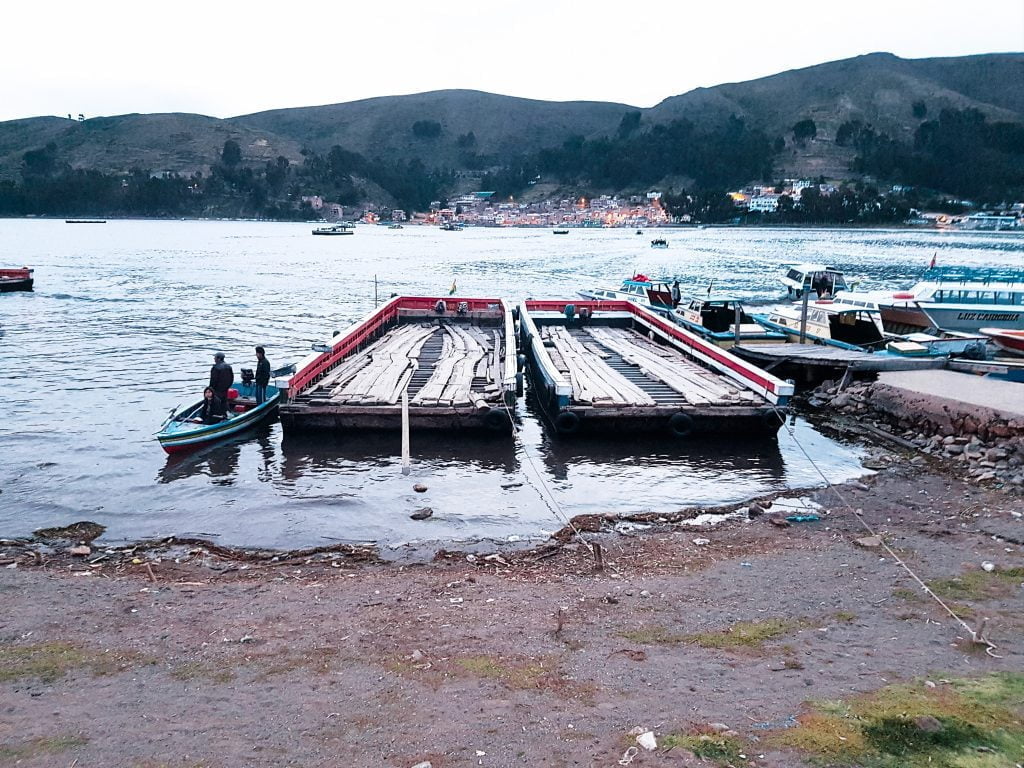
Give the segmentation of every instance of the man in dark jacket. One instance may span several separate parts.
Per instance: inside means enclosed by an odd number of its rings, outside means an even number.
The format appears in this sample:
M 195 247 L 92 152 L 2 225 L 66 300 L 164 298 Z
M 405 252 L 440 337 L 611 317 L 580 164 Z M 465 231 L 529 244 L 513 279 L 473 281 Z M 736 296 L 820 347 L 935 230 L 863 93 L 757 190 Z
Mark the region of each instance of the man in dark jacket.
M 266 389 L 270 379 L 271 369 L 270 364 L 265 355 L 265 349 L 261 346 L 256 346 L 255 350 L 258 360 L 254 379 L 255 397 L 257 405 L 262 404 L 266 399 Z
M 214 355 L 214 364 L 211 369 L 209 386 L 214 390 L 216 403 L 216 414 L 221 415 L 227 415 L 227 398 L 229 389 L 233 383 L 233 369 L 225 361 L 225 353 L 219 352 Z

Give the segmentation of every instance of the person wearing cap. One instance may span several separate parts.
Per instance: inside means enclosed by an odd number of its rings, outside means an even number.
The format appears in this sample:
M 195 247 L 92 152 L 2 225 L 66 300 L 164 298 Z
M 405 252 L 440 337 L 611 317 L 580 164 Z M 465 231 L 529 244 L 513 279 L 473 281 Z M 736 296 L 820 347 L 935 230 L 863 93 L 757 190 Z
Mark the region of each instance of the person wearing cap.
M 218 351 L 214 356 L 214 364 L 211 368 L 209 386 L 214 391 L 216 403 L 216 415 L 226 415 L 227 409 L 228 391 L 234 382 L 233 369 L 225 361 L 225 354 Z
M 261 346 L 256 346 L 255 350 L 258 360 L 254 378 L 254 385 L 255 397 L 257 405 L 262 404 L 266 399 L 266 389 L 269 383 L 271 372 L 270 364 L 265 355 L 265 349 Z

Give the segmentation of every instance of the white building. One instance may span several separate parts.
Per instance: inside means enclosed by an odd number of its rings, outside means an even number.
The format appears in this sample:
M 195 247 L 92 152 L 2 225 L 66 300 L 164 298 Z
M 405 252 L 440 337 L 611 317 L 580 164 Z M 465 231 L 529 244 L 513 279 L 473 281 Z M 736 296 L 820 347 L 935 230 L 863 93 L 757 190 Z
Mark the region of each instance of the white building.
M 749 201 L 748 208 L 750 212 L 760 211 L 761 212 L 775 212 L 778 207 L 778 202 L 780 195 L 775 194 L 769 195 L 762 195 L 751 197 Z

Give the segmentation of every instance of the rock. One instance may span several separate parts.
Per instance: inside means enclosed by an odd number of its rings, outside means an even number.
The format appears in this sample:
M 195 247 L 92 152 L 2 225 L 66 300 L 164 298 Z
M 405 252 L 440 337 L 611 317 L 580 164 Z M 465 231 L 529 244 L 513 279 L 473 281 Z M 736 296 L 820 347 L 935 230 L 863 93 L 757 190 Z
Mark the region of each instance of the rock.
M 657 747 L 657 742 L 654 733 L 650 731 L 646 731 L 636 736 L 636 741 L 639 746 L 648 751 L 654 751 Z
M 707 545 L 711 543 L 710 539 L 704 538 L 696 538 L 692 540 L 692 544 L 699 546 Z
M 413 486 L 413 490 L 418 493 L 423 493 L 427 491 L 428 487 L 422 483 L 418 483 Z
M 769 519 L 769 523 L 777 527 L 784 528 L 790 526 L 790 523 L 783 518 L 773 517 Z
M 988 572 L 992 572 L 996 569 L 994 563 L 988 561 L 984 561 L 981 566 L 984 571 Z
M 979 424 L 973 419 L 969 417 L 965 417 L 963 422 L 962 431 L 967 434 L 973 434 L 977 432 Z
M 650 591 L 646 590 L 642 590 L 639 596 L 642 598 L 647 598 L 651 597 L 651 595 Z
M 432 763 L 429 761 L 423 761 L 412 766 L 412 768 L 432 768 Z
M 604 603 L 611 604 L 618 604 L 619 602 L 618 598 L 609 593 L 602 598 Z
M 708 723 L 709 728 L 717 732 L 723 732 L 731 730 L 730 726 L 726 724 L 720 722 Z
M 68 549 L 69 554 L 76 557 L 85 557 L 91 554 L 91 547 L 84 545 L 77 545 Z
M 418 662 L 423 660 L 424 656 L 423 652 L 416 648 L 409 656 L 409 660 L 414 662 Z
M 881 537 L 876 535 L 868 536 L 855 539 L 853 543 L 865 548 L 876 548 L 881 546 L 883 542 Z
M 832 401 L 832 406 L 838 409 L 848 406 L 851 402 L 851 396 L 845 392 L 836 396 Z
M 992 480 L 994 480 L 996 476 L 994 472 L 985 472 L 977 477 L 978 482 L 986 482 Z
M 926 715 L 912 718 L 915 725 L 920 731 L 927 733 L 937 733 L 944 730 L 944 726 L 939 720 L 932 716 Z
M 964 449 L 963 445 L 953 444 L 946 444 L 944 448 L 944 452 L 949 455 L 958 455 L 963 453 Z
M 986 460 L 990 462 L 997 462 L 1007 458 L 1007 454 L 1004 450 L 997 448 L 990 448 L 985 453 Z
M 428 518 L 433 515 L 433 510 L 429 507 L 424 507 L 417 510 L 409 516 L 414 520 L 423 520 Z
M 753 517 L 759 516 L 765 513 L 766 509 L 756 502 L 752 502 L 748 507 L 748 516 Z

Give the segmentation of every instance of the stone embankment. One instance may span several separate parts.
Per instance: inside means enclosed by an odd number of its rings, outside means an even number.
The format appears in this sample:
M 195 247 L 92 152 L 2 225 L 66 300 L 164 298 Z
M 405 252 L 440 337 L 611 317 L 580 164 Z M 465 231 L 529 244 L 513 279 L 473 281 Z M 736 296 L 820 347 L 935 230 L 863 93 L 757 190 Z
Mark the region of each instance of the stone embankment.
M 846 414 L 868 428 L 882 428 L 900 442 L 929 454 L 949 460 L 962 467 L 964 476 L 979 482 L 994 482 L 1019 491 L 1024 490 L 1024 385 L 946 371 L 918 371 L 882 374 L 876 382 L 855 382 L 841 389 L 834 381 L 825 381 L 811 394 L 810 405 L 824 410 Z

